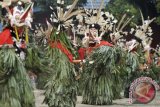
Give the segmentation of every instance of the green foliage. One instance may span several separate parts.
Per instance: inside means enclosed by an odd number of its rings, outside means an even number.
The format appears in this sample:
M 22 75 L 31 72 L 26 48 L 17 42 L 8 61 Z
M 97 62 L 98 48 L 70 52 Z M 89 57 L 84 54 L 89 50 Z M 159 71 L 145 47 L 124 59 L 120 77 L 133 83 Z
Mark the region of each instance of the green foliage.
M 1 75 L 0 80 L 0 107 L 35 107 L 34 94 L 33 94 L 31 85 L 30 80 L 27 74 L 23 64 L 20 58 L 15 54 L 14 49 L 10 49 L 4 48 L 0 50 L 0 73 L 3 73 L 4 77 L 0 74 Z M 3 78 L 3 80 L 1 79 Z
M 124 87 L 129 87 L 130 85 L 133 81 L 135 79 L 138 77 L 139 69 L 139 63 L 140 65 L 139 60 L 140 62 L 139 57 L 136 53 L 133 53 L 127 52 L 125 58 L 125 63 L 126 65 L 124 69 L 125 73 L 123 76 L 124 84 L 123 83 Z
M 157 65 L 153 64 L 149 67 L 151 68 L 146 71 L 148 72 L 145 72 L 144 76 L 145 75 L 152 78 L 154 80 L 159 84 L 160 82 L 160 75 L 159 77 L 160 73 L 160 67 L 157 67 Z
M 44 89 L 46 82 L 47 84 L 47 79 L 48 79 L 50 75 L 49 73 L 52 69 L 53 68 L 49 66 L 50 61 L 47 57 L 46 59 L 45 52 L 42 53 L 44 54 L 40 53 L 40 49 L 37 48 L 39 47 L 33 46 L 31 48 L 30 46 L 27 50 L 27 56 L 25 62 L 25 66 L 27 70 L 27 71 L 31 71 L 35 73 L 37 76 L 36 83 L 37 81 L 37 87 L 35 88 L 40 89 Z
M 38 54 L 38 49 L 32 46 L 33 47 L 28 48 L 27 51 L 27 56 L 25 61 L 25 65 L 28 70 L 41 70 L 39 69 L 43 67 L 40 66 L 42 66 L 40 58 Z
M 127 53 L 126 58 L 126 63 L 128 68 L 129 68 L 128 72 L 131 73 L 132 72 L 136 72 L 139 67 L 139 59 L 137 55 L 138 54 L 132 53 Z
M 48 68 L 48 65 L 50 61 L 45 55 L 47 53 L 43 51 L 46 51 L 44 50 L 38 49 L 41 47 L 39 47 L 34 44 L 34 46 L 29 46 L 31 47 L 27 48 L 27 53 L 25 61 L 25 66 L 27 70 L 31 70 L 37 73 L 40 72 L 48 72 L 52 69 Z
M 57 36 L 56 31 L 52 31 L 51 38 L 50 36 L 51 42 L 52 40 L 55 44 L 56 46 L 56 42 L 59 42 L 67 49 L 76 57 L 76 53 L 73 48 L 71 44 L 71 41 L 67 38 L 68 36 L 65 32 L 61 31 L 63 32 L 60 32 Z M 50 50 L 47 56 L 49 56 L 53 58 L 55 57 L 52 55 L 54 53 L 51 51 Z M 49 47 L 50 49 L 53 47 Z
M 37 0 L 36 5 L 37 6 L 41 8 L 42 10 L 46 10 L 48 8 L 45 8 L 51 5 L 56 5 L 57 1 L 58 0 Z M 66 7 L 66 5 L 70 5 L 75 1 L 71 0 L 64 0 L 65 4 Z M 81 5 L 86 3 L 88 1 L 86 0 L 79 0 L 78 4 Z
M 47 9 L 46 7 L 50 6 L 52 4 L 56 4 L 56 1 L 58 0 L 38 0 L 35 2 L 35 6 L 39 7 L 39 9 L 40 7 L 42 11 L 43 9 L 43 11 Z
M 91 55 L 90 60 L 95 62 L 92 64 L 89 63 L 89 60 L 85 65 L 82 77 L 83 85 L 83 103 L 87 104 L 96 105 L 101 105 L 112 104 L 112 100 L 119 97 L 121 90 L 121 83 L 120 75 L 121 73 L 119 69 L 120 68 L 119 64 L 121 61 L 122 56 L 123 53 L 121 49 L 115 47 L 111 47 L 103 46 L 99 48 Z
M 45 87 L 46 89 L 45 93 L 45 97 L 44 102 L 48 104 L 49 107 L 75 107 L 76 103 L 77 87 L 77 82 L 75 79 L 75 72 L 74 65 L 70 62 L 68 58 L 59 48 L 53 47 L 52 46 L 52 45 L 56 46 L 58 42 L 71 52 L 74 53 L 70 42 L 67 38 L 67 35 L 63 32 L 62 31 L 58 34 L 55 34 L 57 33 L 53 31 L 51 34 L 50 38 L 50 42 L 48 48 L 47 56 L 50 60 L 51 58 L 49 65 L 52 69 L 53 68 L 52 72 L 50 72 L 50 77 Z
M 138 23 L 138 21 L 140 18 L 139 9 L 133 4 L 132 4 L 126 0 L 111 0 L 107 5 L 106 9 L 111 13 L 119 20 L 121 19 L 123 14 L 126 13 L 127 13 L 128 17 L 130 17 L 134 16 L 135 17 L 131 20 L 135 23 Z M 129 12 L 126 11 L 130 10 L 129 11 Z
M 37 75 L 37 82 L 36 80 L 37 84 L 37 87 L 35 88 L 43 90 L 45 89 L 45 84 L 47 83 L 48 79 L 49 77 L 50 79 L 50 73 L 43 71 L 41 73 L 40 71 Z
M 54 70 L 52 71 L 51 78 L 50 77 L 46 85 L 45 98 L 44 102 L 48 104 L 49 106 L 50 107 L 75 107 L 76 103 L 77 87 L 77 83 L 74 76 L 74 67 L 72 63 L 70 63 L 66 55 L 59 50 L 60 49 L 55 48 L 48 50 L 53 52 L 52 53 L 53 59 L 51 63 L 54 67 Z
M 126 60 L 126 64 L 127 64 L 124 71 L 125 71 L 125 73 L 122 77 L 124 84 L 123 86 L 126 87 L 130 87 L 130 84 L 136 79 L 140 77 L 149 77 L 153 79 L 154 80 L 159 83 L 160 78 L 159 77 L 160 72 L 159 74 L 160 67 L 157 67 L 156 64 L 152 63 L 153 64 L 150 64 L 148 69 L 143 69 L 145 70 L 140 69 L 140 66 L 144 64 L 145 63 L 146 63 L 145 57 L 144 56 L 144 52 L 143 54 L 142 50 L 138 50 L 140 51 L 136 51 L 139 53 L 127 53 L 125 58 Z
M 156 4 L 157 11 L 160 15 L 160 0 L 157 0 L 157 6 Z M 160 24 L 160 16 L 156 18 L 158 19 L 157 20 L 158 24 Z
M 160 0 L 157 0 L 157 8 L 158 10 L 156 11 L 160 12 Z

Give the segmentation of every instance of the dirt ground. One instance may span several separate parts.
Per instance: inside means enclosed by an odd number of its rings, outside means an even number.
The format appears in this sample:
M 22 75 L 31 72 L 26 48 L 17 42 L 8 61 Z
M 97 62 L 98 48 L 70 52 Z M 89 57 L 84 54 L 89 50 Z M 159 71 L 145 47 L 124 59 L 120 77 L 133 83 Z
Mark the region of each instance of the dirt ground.
M 126 98 L 114 100 L 113 103 L 113 105 L 98 106 L 90 105 L 81 104 L 82 98 L 83 97 L 79 96 L 77 98 L 77 103 L 76 107 L 160 107 L 160 91 L 158 91 L 155 98 L 151 103 L 147 104 L 130 104 L 128 103 L 129 99 Z M 42 104 L 44 97 L 43 92 L 45 91 L 41 90 L 34 90 L 35 95 L 36 99 L 36 107 L 48 107 L 47 105 L 43 104 Z

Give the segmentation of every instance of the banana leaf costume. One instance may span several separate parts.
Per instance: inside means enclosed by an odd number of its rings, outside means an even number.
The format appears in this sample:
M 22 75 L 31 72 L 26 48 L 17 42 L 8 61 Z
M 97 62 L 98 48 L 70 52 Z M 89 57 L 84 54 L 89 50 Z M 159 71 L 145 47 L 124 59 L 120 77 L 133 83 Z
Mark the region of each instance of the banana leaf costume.
M 45 88 L 46 88 L 45 95 L 45 100 L 44 100 L 49 106 L 50 107 L 75 107 L 76 103 L 77 87 L 77 83 L 75 77 L 74 70 L 74 66 L 72 62 L 72 57 L 68 56 L 67 55 L 64 51 L 68 53 L 70 53 L 66 47 L 65 48 L 60 38 L 60 41 L 56 41 L 52 42 L 52 43 L 49 47 L 49 57 L 52 59 L 51 64 L 53 68 L 53 70 L 51 73 L 51 77 L 48 81 Z M 56 34 L 53 36 L 65 38 L 66 35 L 63 33 L 59 35 Z
M 118 98 L 120 97 L 120 93 L 122 89 L 122 80 L 120 77 L 121 73 L 119 69 L 121 68 L 119 63 L 122 58 L 122 56 L 123 50 L 118 47 L 114 46 L 108 42 L 103 40 L 102 41 L 102 36 L 106 37 L 105 33 L 110 28 L 103 27 L 106 25 L 112 27 L 112 23 L 114 23 L 115 18 L 110 14 L 106 12 L 102 11 L 104 0 L 101 0 L 101 5 L 100 3 L 99 9 L 93 10 L 95 9 L 86 10 L 86 13 L 88 16 L 85 21 L 89 26 L 89 32 L 85 33 L 85 36 L 83 40 L 82 39 L 82 44 L 84 44 L 84 47 L 87 47 L 86 51 L 89 51 L 89 54 L 87 56 L 86 62 L 84 65 L 81 81 L 83 90 L 82 91 L 82 103 L 84 104 L 97 105 L 107 105 L 112 104 L 113 99 Z M 82 58 L 86 55 L 82 54 L 85 50 L 81 48 L 81 50 L 79 50 L 80 56 L 80 58 Z M 111 17 L 111 20 L 107 20 L 105 19 L 110 19 Z M 96 44 L 92 46 L 91 47 L 92 44 Z M 106 31 L 103 29 L 107 29 Z M 94 33 L 96 32 L 97 34 Z M 89 35 L 86 34 L 88 33 Z
M 74 53 L 72 48 L 70 40 L 66 37 L 68 36 L 66 33 L 66 27 L 69 27 L 70 25 L 68 22 L 73 19 L 72 18 L 73 15 L 76 15 L 81 13 L 81 10 L 75 10 L 73 13 L 73 10 L 78 1 L 79 0 L 75 0 L 69 10 L 67 11 L 64 10 L 64 0 L 57 0 L 57 11 L 55 14 L 53 7 L 50 7 L 53 11 L 54 14 L 52 14 L 50 20 L 53 24 L 54 28 L 56 27 L 58 29 L 53 29 L 52 32 L 48 33 L 51 35 L 45 35 L 50 38 L 48 38 L 48 44 L 49 44 L 48 48 L 48 52 L 47 56 L 52 60 L 49 65 L 54 68 L 53 69 L 53 70 L 50 75 L 51 75 L 46 85 L 45 97 L 44 102 L 48 104 L 49 107 L 74 107 L 76 106 L 77 94 L 77 89 L 78 87 L 77 82 L 75 78 L 75 71 L 73 61 L 73 53 Z
M 20 47 L 16 47 L 16 42 L 12 39 L 15 38 L 15 35 L 13 31 L 12 27 L 6 27 L 4 30 L 0 35 L 0 46 L 1 44 L 0 51 L 0 94 L 0 106 L 3 107 L 35 107 L 34 95 L 32 91 L 32 87 L 30 81 L 30 80 L 26 71 L 24 63 L 19 56 L 19 53 L 17 53 L 17 49 L 21 50 Z
M 22 61 L 17 55 L 14 48 L 12 48 L 4 47 L 0 49 L 0 59 L 1 57 L 0 64 L 1 65 L 0 68 L 0 105 L 2 107 L 35 107 L 34 95 L 32 91 L 32 87 L 30 81 L 30 80 L 26 72 L 26 70 Z
M 24 63 L 21 58 L 22 52 L 23 54 L 26 47 L 26 46 L 24 43 L 29 41 L 25 41 L 24 38 L 20 38 L 18 34 L 18 32 L 16 28 L 16 25 L 13 26 L 9 24 L 8 26 L 4 28 L 4 29 L 0 34 L 0 107 L 35 107 L 35 103 L 34 96 L 30 80 L 26 71 Z M 27 18 L 26 17 L 28 13 L 27 11 L 24 15 L 26 16 L 21 19 Z M 11 14 L 13 15 L 9 9 L 9 14 Z M 9 3 L 4 6 L 6 6 L 10 5 L 10 3 Z M 30 8 L 27 9 L 30 10 Z
M 118 98 L 120 97 L 120 93 L 122 89 L 122 80 L 120 77 L 121 72 L 120 72 L 119 68 L 120 68 L 119 64 L 122 57 L 122 50 L 118 48 L 106 46 L 102 46 L 93 51 L 89 59 L 87 61 L 84 68 L 81 81 L 83 81 L 83 94 L 82 92 L 83 99 L 82 103 L 86 104 L 97 105 L 107 105 L 112 104 L 113 99 Z M 90 61 L 93 61 L 93 63 L 90 63 Z

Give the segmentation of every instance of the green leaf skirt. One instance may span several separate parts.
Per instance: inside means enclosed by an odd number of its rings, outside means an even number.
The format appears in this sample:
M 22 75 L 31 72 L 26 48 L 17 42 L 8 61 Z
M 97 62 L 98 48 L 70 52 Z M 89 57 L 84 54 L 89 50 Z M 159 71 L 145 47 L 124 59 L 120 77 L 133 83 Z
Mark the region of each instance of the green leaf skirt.
M 0 107 L 35 107 L 35 103 L 34 96 L 32 89 L 32 88 L 29 77 L 28 76 L 24 67 L 24 65 L 20 58 L 16 55 L 15 50 L 10 48 L 1 48 L 0 51 Z

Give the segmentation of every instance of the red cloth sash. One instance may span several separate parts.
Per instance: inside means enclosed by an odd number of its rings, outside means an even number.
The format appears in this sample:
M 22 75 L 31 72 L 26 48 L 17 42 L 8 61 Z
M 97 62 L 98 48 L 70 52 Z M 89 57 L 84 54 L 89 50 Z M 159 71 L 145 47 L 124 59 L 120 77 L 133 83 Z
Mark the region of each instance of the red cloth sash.
M 79 58 L 77 58 L 81 60 L 85 59 L 86 48 L 81 48 L 78 50 Z
M 6 29 L 0 33 L 0 45 L 9 44 L 13 44 L 12 35 L 11 37 L 10 29 Z
M 78 51 L 80 61 L 81 60 L 85 59 L 86 50 L 88 54 L 89 52 L 90 54 L 93 50 L 93 49 L 97 48 L 101 46 L 108 46 L 112 47 L 113 45 L 106 41 L 101 41 L 100 44 L 95 45 L 97 46 L 85 48 L 80 48 Z
M 61 50 L 68 58 L 70 62 L 73 62 L 73 56 L 70 51 L 66 48 L 64 47 L 66 46 L 62 45 L 62 42 L 61 44 L 58 40 L 57 42 L 50 42 L 50 46 L 53 48 L 57 48 Z

